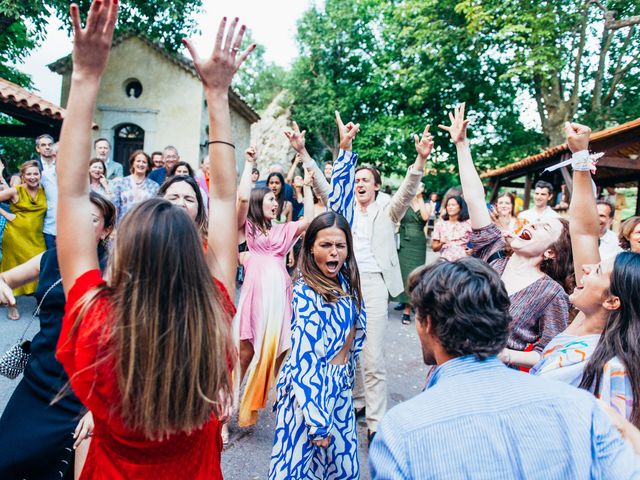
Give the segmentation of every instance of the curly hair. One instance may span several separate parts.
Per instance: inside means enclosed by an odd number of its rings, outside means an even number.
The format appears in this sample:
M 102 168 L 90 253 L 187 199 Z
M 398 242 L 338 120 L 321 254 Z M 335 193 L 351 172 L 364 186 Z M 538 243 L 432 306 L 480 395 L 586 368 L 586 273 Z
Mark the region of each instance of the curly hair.
M 630 237 L 632 233 L 640 222 L 640 216 L 634 216 L 624 221 L 621 226 L 619 236 L 619 241 L 620 247 L 624 250 L 631 250 Z
M 429 315 L 435 335 L 448 354 L 455 356 L 473 355 L 481 360 L 497 354 L 506 346 L 511 318 L 509 311 L 510 301 L 505 287 L 497 273 L 484 262 L 475 258 L 469 257 L 452 262 L 442 260 L 415 270 L 409 277 L 407 289 L 413 306 L 417 311 L 417 319 L 423 323 Z
M 575 289 L 575 275 L 569 226 L 569 222 L 565 219 L 559 219 L 563 227 L 560 237 L 548 248 L 555 252 L 555 257 L 543 260 L 540 265 L 540 270 L 561 285 L 568 295 Z

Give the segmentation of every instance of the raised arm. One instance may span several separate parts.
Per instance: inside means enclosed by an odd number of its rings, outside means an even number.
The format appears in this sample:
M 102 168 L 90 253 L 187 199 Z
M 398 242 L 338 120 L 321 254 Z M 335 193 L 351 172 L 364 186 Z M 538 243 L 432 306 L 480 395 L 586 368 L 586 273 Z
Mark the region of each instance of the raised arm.
M 355 190 L 355 171 L 358 157 L 357 153 L 353 152 L 353 142 L 360 130 L 360 125 L 349 122 L 345 125 L 342 120 L 338 111 L 336 111 L 335 115 L 340 141 L 340 149 L 338 157 L 334 163 L 334 167 L 331 179 L 331 189 L 328 197 L 327 204 L 328 209 L 332 210 L 344 216 L 351 226 L 353 221 L 353 217 L 355 201 L 354 188 Z
M 257 156 L 255 147 L 249 147 L 245 152 L 245 160 L 244 169 L 238 186 L 237 197 L 237 226 L 238 230 L 243 229 L 245 225 L 248 211 L 251 192 L 251 183 L 252 171 L 256 163 Z
M 299 164 L 302 162 L 300 154 L 296 154 L 296 155 L 292 164 L 287 174 L 286 178 L 286 182 L 291 185 L 293 184 L 295 173 Z
M 313 188 L 317 197 L 321 200 L 324 205 L 327 205 L 327 199 L 331 192 L 331 188 L 318 166 L 306 149 L 306 145 L 305 138 L 306 130 L 300 131 L 299 127 L 295 121 L 292 124 L 292 130 L 283 132 L 290 142 L 293 149 L 300 155 L 304 168 L 310 170 L 314 173 L 313 178 L 314 183 Z
M 237 33 L 238 18 L 234 19 L 227 31 L 227 22 L 226 17 L 220 22 L 212 54 L 205 58 L 201 58 L 189 40 L 185 39 L 184 43 L 190 54 L 203 85 L 209 116 L 209 141 L 210 189 L 208 243 L 207 259 L 211 273 L 224 284 L 232 299 L 235 291 L 235 279 L 237 263 L 237 216 L 236 207 L 237 197 L 235 148 L 233 144 L 229 106 L 229 88 L 235 73 L 250 53 L 255 47 L 254 43 L 238 56 L 238 53 L 246 28 L 243 24 Z
M 91 156 L 91 123 L 102 74 L 107 64 L 118 11 L 118 0 L 93 1 L 90 8 L 85 29 L 81 27 L 78 6 L 73 3 L 69 9 L 74 33 L 73 60 L 73 69 L 65 119 L 61 131 L 57 164 L 58 194 L 57 217 L 57 251 L 65 295 L 79 276 L 89 270 L 100 268 L 94 241 L 95 235 L 90 212 L 89 187 L 86 174 Z
M 576 282 L 579 286 L 583 275 L 582 265 L 600 264 L 599 243 L 599 219 L 595 197 L 593 192 L 590 168 L 588 161 L 589 154 L 588 149 L 590 128 L 583 125 L 567 122 L 564 127 L 568 145 L 573 154 L 573 190 L 569 209 L 570 231 Z M 585 169 L 580 170 L 582 164 Z M 582 157 L 584 161 L 580 161 Z
M 469 120 L 464 118 L 465 110 L 465 102 L 454 108 L 454 113 L 449 113 L 449 117 L 451 121 L 451 126 L 439 125 L 439 128 L 449 132 L 452 140 L 456 147 L 458 162 L 459 172 L 463 193 L 468 206 L 471 223 L 474 229 L 480 229 L 492 223 L 489 211 L 486 206 L 485 199 L 486 196 L 484 188 L 473 162 L 467 136 L 467 127 Z
M 300 235 L 305 232 L 308 227 L 315 217 L 315 213 L 312 189 L 314 172 L 309 169 L 305 169 L 305 173 L 303 189 L 304 203 L 303 202 L 304 214 L 303 219 L 299 220 L 296 235 Z
M 421 137 L 414 135 L 414 141 L 417 154 L 416 160 L 409 170 L 405 179 L 396 193 L 394 194 L 388 207 L 389 215 L 393 223 L 399 223 L 402 219 L 411 203 L 418 190 L 420 182 L 423 176 L 426 162 L 433 148 L 433 138 L 429 131 L 430 126 L 427 125 Z

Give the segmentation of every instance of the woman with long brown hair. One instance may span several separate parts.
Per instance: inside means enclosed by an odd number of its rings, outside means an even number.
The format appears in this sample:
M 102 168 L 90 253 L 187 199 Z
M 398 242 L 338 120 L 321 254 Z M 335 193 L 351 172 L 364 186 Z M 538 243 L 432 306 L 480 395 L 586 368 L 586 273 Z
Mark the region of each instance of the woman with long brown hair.
M 106 66 L 117 16 L 118 0 L 92 2 L 85 29 L 81 28 L 77 5 L 71 5 L 71 19 L 75 35 L 73 54 L 74 69 L 65 121 L 62 127 L 59 158 L 58 255 L 67 304 L 57 356 L 69 376 L 72 389 L 94 416 L 95 427 L 82 478 L 222 478 L 220 466 L 220 416 L 225 415 L 231 402 L 231 368 L 236 359 L 229 324 L 234 310 L 228 294 L 233 295 L 236 264 L 235 165 L 227 91 L 235 73 L 254 46 L 237 55 L 245 27 L 236 34 L 238 19 L 233 20 L 226 34 L 226 18 L 220 24 L 213 53 L 202 60 L 189 42 L 185 41 L 203 84 L 209 111 L 212 180 L 210 222 L 207 256 L 203 252 L 201 238 L 190 215 L 163 199 L 151 198 L 135 206 L 121 222 L 110 263 L 108 282 L 101 278 L 94 246 L 90 246 L 91 219 L 89 213 L 88 185 L 81 164 L 89 159 L 91 120 L 102 73 Z M 149 262 L 150 256 L 160 261 Z
M 366 322 L 358 269 L 355 257 L 349 219 L 353 219 L 356 155 L 345 155 L 360 128 L 350 123 L 348 127 L 340 128 L 341 153 L 335 163 L 331 180 L 332 192 L 328 199 L 329 211 L 321 214 L 313 220 L 305 235 L 299 261 L 300 277 L 294 288 L 293 301 L 292 347 L 278 383 L 276 428 L 269 476 L 270 480 L 297 478 L 325 478 L 356 479 L 360 476 L 356 422 L 352 391 L 355 381 L 356 364 L 365 342 Z
M 527 370 L 538 362 L 547 343 L 567 326 L 570 306 L 567 292 L 573 289 L 573 276 L 572 253 L 568 224 L 565 220 L 551 219 L 527 225 L 509 244 L 513 252 L 510 256 L 505 253 L 506 242 L 501 232 L 492 221 L 485 202 L 485 191 L 473 162 L 467 136 L 467 125 L 469 120 L 464 118 L 464 103 L 449 114 L 451 126 L 439 126 L 448 132 L 456 147 L 461 183 L 468 206 L 473 231 L 471 237 L 475 255 L 490 264 L 501 276 L 511 300 L 510 313 L 513 318 L 506 350 L 501 353 L 501 359 L 509 365 Z
M 4 272 L 24 263 L 46 249 L 43 231 L 44 220 L 47 209 L 47 203 L 45 193 L 41 183 L 41 172 L 38 162 L 34 160 L 25 162 L 20 169 L 21 184 L 0 191 L 0 201 L 9 201 L 11 213 L 17 215 L 15 219 L 7 224 L 2 239 L 2 261 L 0 270 Z M 13 295 L 28 295 L 34 293 L 37 287 L 37 280 L 21 285 L 14 290 Z M 20 317 L 19 310 L 14 306 L 8 306 L 8 319 L 17 321 Z

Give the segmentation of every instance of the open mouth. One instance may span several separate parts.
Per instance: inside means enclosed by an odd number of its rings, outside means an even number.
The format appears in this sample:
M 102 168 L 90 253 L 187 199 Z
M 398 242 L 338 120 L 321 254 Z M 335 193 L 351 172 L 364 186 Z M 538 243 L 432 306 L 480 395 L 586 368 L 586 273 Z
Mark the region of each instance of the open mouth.
M 524 240 L 531 240 L 532 236 L 531 237 L 531 232 L 527 229 L 523 229 L 519 236 L 519 238 L 523 239 Z
M 339 262 L 337 261 L 327 261 L 326 264 L 327 270 L 332 273 L 334 273 L 338 270 Z

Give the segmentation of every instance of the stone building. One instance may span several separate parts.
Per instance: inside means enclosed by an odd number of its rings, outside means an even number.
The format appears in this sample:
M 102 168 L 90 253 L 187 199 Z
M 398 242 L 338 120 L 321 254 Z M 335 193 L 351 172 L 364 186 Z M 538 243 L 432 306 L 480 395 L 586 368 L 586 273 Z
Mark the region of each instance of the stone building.
M 140 35 L 128 34 L 115 39 L 98 95 L 94 121 L 100 127 L 94 133 L 94 139 L 101 137 L 108 138 L 113 146 L 113 159 L 124 164 L 126 173 L 129 154 L 139 148 L 150 153 L 171 144 L 177 148 L 182 159 L 197 167 L 201 158 L 206 155 L 206 142 L 208 138 L 208 120 L 203 90 L 191 60 L 181 55 L 168 53 L 159 45 Z M 229 97 L 233 138 L 236 145 L 237 164 L 241 167 L 243 163 L 244 151 L 249 145 L 251 125 L 261 118 L 236 92 L 230 90 Z M 62 86 L 61 105 L 66 106 L 69 92 L 72 67 L 71 56 L 69 55 L 49 65 L 50 70 L 63 76 Z

